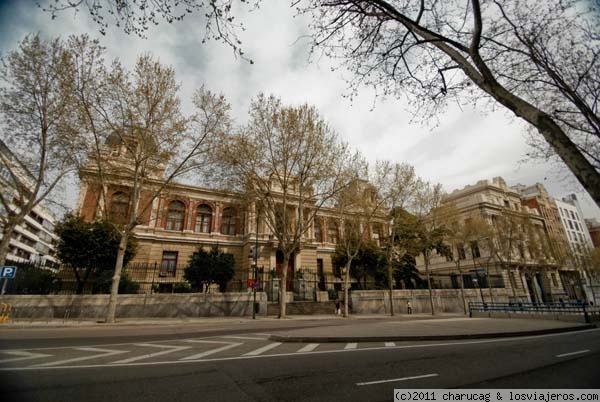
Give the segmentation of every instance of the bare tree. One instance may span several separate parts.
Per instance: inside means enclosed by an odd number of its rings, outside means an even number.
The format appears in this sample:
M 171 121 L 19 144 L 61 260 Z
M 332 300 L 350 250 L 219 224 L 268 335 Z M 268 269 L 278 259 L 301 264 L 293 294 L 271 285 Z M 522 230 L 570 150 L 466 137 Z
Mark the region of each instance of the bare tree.
M 88 163 L 81 168 L 81 174 L 87 176 L 90 182 L 98 191 L 100 216 L 119 224 L 122 234 L 111 289 L 106 321 L 114 323 L 118 290 L 127 240 L 133 233 L 134 228 L 141 223 L 149 223 L 150 210 L 155 200 L 166 192 L 170 183 L 181 176 L 205 166 L 206 157 L 211 153 L 218 138 L 228 131 L 230 123 L 229 113 L 230 107 L 223 97 L 201 88 L 194 95 L 193 102 L 197 110 L 196 114 L 185 118 L 180 111 L 179 89 L 173 69 L 147 55 L 139 56 L 133 71 L 128 71 L 116 60 L 108 69 L 101 66 L 102 50 L 97 43 L 86 37 L 70 38 L 76 51 L 77 67 L 75 96 L 78 102 L 78 113 L 72 123 L 90 136 L 81 144 L 89 156 Z M 125 208 L 112 208 L 118 202 L 109 198 L 108 190 L 116 186 L 127 189 L 120 196 Z
M 391 163 L 387 161 L 378 161 L 375 166 L 375 176 L 380 178 L 377 185 L 380 196 L 384 199 L 389 212 L 388 218 L 389 224 L 389 234 L 382 239 L 382 244 L 385 246 L 388 266 L 389 299 L 390 307 L 390 315 L 394 316 L 393 297 L 393 268 L 392 259 L 399 261 L 412 249 L 409 242 L 401 241 L 398 237 L 398 223 L 400 223 L 398 212 L 408 209 L 412 209 L 416 192 L 424 184 L 416 175 L 413 167 L 407 164 L 399 163 Z
M 11 51 L 3 58 L 0 68 L 0 174 L 0 225 L 2 229 L 2 238 L 0 242 L 0 266 L 4 265 L 12 236 L 16 228 L 35 207 L 49 197 L 64 178 L 76 168 L 75 160 L 76 154 L 73 144 L 78 142 L 65 123 L 70 110 L 72 99 L 72 67 L 68 49 L 60 39 L 45 41 L 39 34 L 25 37 L 17 50 Z
M 352 166 L 349 185 L 335 197 L 335 207 L 337 219 L 339 223 L 340 233 L 338 244 L 338 248 L 345 257 L 344 286 L 344 317 L 349 317 L 349 301 L 350 273 L 353 260 L 357 257 L 363 245 L 371 239 L 374 227 L 386 223 L 387 217 L 387 199 L 379 194 L 379 190 L 382 184 L 389 180 L 388 175 L 393 171 L 389 169 L 376 169 L 369 173 L 367 164 L 362 163 L 362 157 L 354 158 L 354 166 Z
M 547 145 L 567 166 L 596 202 L 600 204 L 600 118 L 598 111 L 600 64 L 600 29 L 593 4 L 584 0 L 551 0 L 541 3 L 535 0 L 492 1 L 430 0 L 411 1 L 391 0 L 293 0 L 291 5 L 313 15 L 314 45 L 330 56 L 342 58 L 354 75 L 352 86 L 371 85 L 384 95 L 406 96 L 423 118 L 429 118 L 451 100 L 476 103 L 482 96 L 496 104 L 500 104 L 531 125 Z M 97 0 L 59 0 L 45 7 L 54 16 L 62 10 L 85 8 L 104 30 L 111 19 L 126 32 L 134 32 L 142 36 L 149 26 L 163 19 L 170 23 L 181 19 L 187 14 L 199 10 L 205 17 L 206 37 L 222 41 L 243 57 L 237 33 L 242 27 L 236 24 L 233 14 L 233 1 L 186 0 L 174 3 L 166 0 L 119 1 L 110 0 L 103 4 Z
M 433 300 L 432 285 L 430 271 L 429 269 L 431 256 L 433 251 L 440 253 L 444 253 L 444 242 L 447 236 L 447 229 L 444 225 L 446 214 L 445 210 L 442 205 L 444 194 L 440 184 L 434 184 L 427 183 L 418 189 L 415 196 L 415 209 L 416 225 L 415 225 L 418 248 L 423 256 L 430 299 L 431 314 L 435 316 L 435 310 Z
M 315 108 L 305 105 L 294 107 L 284 106 L 278 98 L 261 95 L 254 99 L 250 108 L 250 120 L 248 125 L 222 143 L 221 149 L 217 154 L 224 168 L 229 171 L 230 184 L 246 193 L 249 200 L 255 204 L 255 213 L 261 212 L 261 217 L 276 239 L 277 248 L 283 255 L 279 296 L 281 318 L 286 317 L 286 288 L 288 276 L 288 264 L 293 254 L 298 252 L 303 238 L 312 227 L 316 215 L 323 206 L 330 205 L 334 196 L 347 185 L 346 163 L 350 155 L 346 146 L 340 143 L 335 133 L 320 116 Z
M 372 86 L 384 95 L 406 96 L 423 118 L 428 118 L 442 109 L 449 101 L 476 102 L 483 98 L 504 106 L 518 117 L 528 122 L 569 168 L 596 202 L 600 204 L 600 118 L 598 111 L 600 64 L 600 29 L 592 3 L 574 0 L 556 0 L 541 2 L 532 0 L 492 1 L 427 0 L 415 1 L 385 0 L 310 0 L 306 10 L 312 12 L 316 46 L 332 57 L 340 57 L 355 75 L 352 84 L 354 88 L 364 84 Z
M 463 304 L 463 312 L 467 315 L 467 305 L 464 290 L 464 280 L 462 268 L 462 263 L 466 260 L 467 256 L 465 249 L 469 244 L 471 247 L 471 252 L 474 268 L 475 266 L 475 258 L 480 257 L 477 254 L 479 251 L 472 242 L 476 242 L 481 239 L 482 235 L 480 229 L 483 223 L 478 217 L 472 217 L 462 212 L 453 204 L 445 203 L 444 224 L 447 230 L 447 235 L 446 240 L 450 245 L 450 249 L 448 255 L 452 260 L 455 265 L 460 277 L 460 287 L 461 297 Z
M 104 35 L 112 23 L 128 34 L 134 34 L 144 38 L 150 27 L 165 22 L 170 24 L 174 22 L 182 21 L 187 15 L 196 12 L 203 18 L 205 31 L 202 43 L 211 40 L 222 42 L 231 48 L 236 56 L 247 60 L 252 64 L 252 60 L 246 59 L 238 33 L 244 30 L 243 24 L 237 22 L 233 9 L 245 4 L 249 10 L 256 8 L 261 1 L 241 0 L 235 2 L 231 0 L 214 1 L 210 0 L 181 0 L 175 1 L 165 0 L 52 0 L 45 2 L 39 0 L 38 4 L 43 4 L 42 9 L 51 14 L 53 20 L 60 13 L 71 10 L 75 12 L 83 11 L 89 13 L 94 22 L 98 24 L 100 33 Z

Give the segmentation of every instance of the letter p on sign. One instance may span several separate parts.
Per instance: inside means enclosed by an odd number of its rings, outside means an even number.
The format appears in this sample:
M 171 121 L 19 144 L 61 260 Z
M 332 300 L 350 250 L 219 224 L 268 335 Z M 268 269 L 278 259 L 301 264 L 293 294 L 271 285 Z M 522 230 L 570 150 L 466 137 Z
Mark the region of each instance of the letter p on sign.
M 0 278 L 7 278 L 11 279 L 15 277 L 17 269 L 17 267 L 15 266 L 3 266 L 0 270 Z

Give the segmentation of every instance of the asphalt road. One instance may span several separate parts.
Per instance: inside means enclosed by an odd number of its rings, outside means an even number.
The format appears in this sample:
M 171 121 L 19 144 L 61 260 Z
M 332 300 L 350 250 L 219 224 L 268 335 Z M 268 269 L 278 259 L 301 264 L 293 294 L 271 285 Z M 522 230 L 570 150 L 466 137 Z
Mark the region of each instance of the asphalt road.
M 179 337 L 151 339 L 147 336 L 140 340 L 112 338 L 101 345 L 84 344 L 77 339 L 77 346 L 54 345 L 43 349 L 28 351 L 48 355 L 5 363 L 0 374 L 2 401 L 172 401 L 392 401 L 394 388 L 600 388 L 600 330 L 522 338 L 440 342 L 331 344 L 280 344 L 270 341 L 264 332 L 239 332 L 239 329 L 219 329 L 223 333 L 197 334 L 192 338 Z M 100 359 L 89 355 L 105 353 Z M 13 360 L 28 356 L 14 355 Z

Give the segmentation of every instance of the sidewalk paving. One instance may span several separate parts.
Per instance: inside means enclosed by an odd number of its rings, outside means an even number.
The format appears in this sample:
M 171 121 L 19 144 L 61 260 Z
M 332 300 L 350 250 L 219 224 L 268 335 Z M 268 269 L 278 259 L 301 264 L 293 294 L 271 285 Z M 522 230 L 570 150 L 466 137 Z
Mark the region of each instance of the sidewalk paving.
M 435 340 L 475 339 L 539 335 L 544 334 L 575 331 L 595 328 L 594 325 L 552 320 L 526 319 L 512 318 L 508 319 L 496 318 L 471 318 L 455 314 L 416 314 L 412 315 L 397 315 L 393 317 L 380 315 L 353 315 L 348 318 L 329 315 L 292 315 L 283 320 L 273 317 L 257 316 L 256 321 L 249 317 L 208 317 L 186 318 L 123 318 L 112 324 L 107 324 L 100 321 L 86 320 L 45 320 L 41 321 L 17 320 L 0 324 L 0 339 L 15 336 L 19 334 L 38 332 L 47 329 L 52 329 L 66 335 L 73 329 L 91 330 L 104 329 L 103 333 L 127 331 L 127 329 L 152 332 L 158 334 L 214 330 L 219 325 L 239 325 L 242 329 L 246 323 L 285 322 L 319 321 L 323 323 L 304 328 L 271 330 L 270 340 L 281 342 L 323 343 L 332 342 L 426 341 Z
M 528 336 L 555 333 L 576 331 L 595 328 L 594 325 L 559 321 L 555 320 L 480 318 L 456 317 L 450 318 L 411 320 L 399 320 L 380 322 L 367 322 L 358 326 L 351 325 L 345 326 L 325 326 L 288 331 L 279 331 L 270 336 L 271 340 L 281 342 L 325 343 L 330 342 L 370 342 L 393 341 L 418 341 L 495 338 L 502 337 Z

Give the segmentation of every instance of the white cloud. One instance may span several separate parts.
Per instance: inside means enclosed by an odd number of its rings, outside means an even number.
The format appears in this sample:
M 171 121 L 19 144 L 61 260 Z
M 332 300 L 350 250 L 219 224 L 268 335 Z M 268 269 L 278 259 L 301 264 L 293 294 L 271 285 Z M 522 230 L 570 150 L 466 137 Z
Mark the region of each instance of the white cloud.
M 431 181 L 442 183 L 447 190 L 453 190 L 486 178 L 502 175 L 510 184 L 521 182 L 525 184 L 544 183 L 552 194 L 558 195 L 572 190 L 559 179 L 566 174 L 553 172 L 549 164 L 519 163 L 527 151 L 524 136 L 524 124 L 508 118 L 503 110 L 483 115 L 471 109 L 450 108 L 440 119 L 439 126 L 433 129 L 409 123 L 411 117 L 403 103 L 392 99 L 377 101 L 373 110 L 373 92 L 365 88 L 352 102 L 342 96 L 347 86 L 340 73 L 329 71 L 333 61 L 324 58 L 308 64 L 308 41 L 303 37 L 308 31 L 304 17 L 296 17 L 286 1 L 264 2 L 259 10 L 242 16 L 246 29 L 242 37 L 245 53 L 256 63 L 252 65 L 234 57 L 230 48 L 212 41 L 202 46 L 203 24 L 197 15 L 185 17 L 184 22 L 160 25 L 149 30 L 147 41 L 111 28 L 104 37 L 98 34 L 98 28 L 85 13 L 64 12 L 54 22 L 31 2 L 16 2 L 0 4 L 0 51 L 5 52 L 13 48 L 26 33 L 39 31 L 47 37 L 86 33 L 99 38 L 110 58 L 118 57 L 127 65 L 132 65 L 136 54 L 150 52 L 176 68 L 178 80 L 182 83 L 182 98 L 186 112 L 192 110 L 190 99 L 194 90 L 204 83 L 211 90 L 224 93 L 232 104 L 237 121 L 243 124 L 251 98 L 260 92 L 272 93 L 293 104 L 307 103 L 315 105 L 342 137 L 371 160 L 386 159 L 413 164 L 420 175 Z

